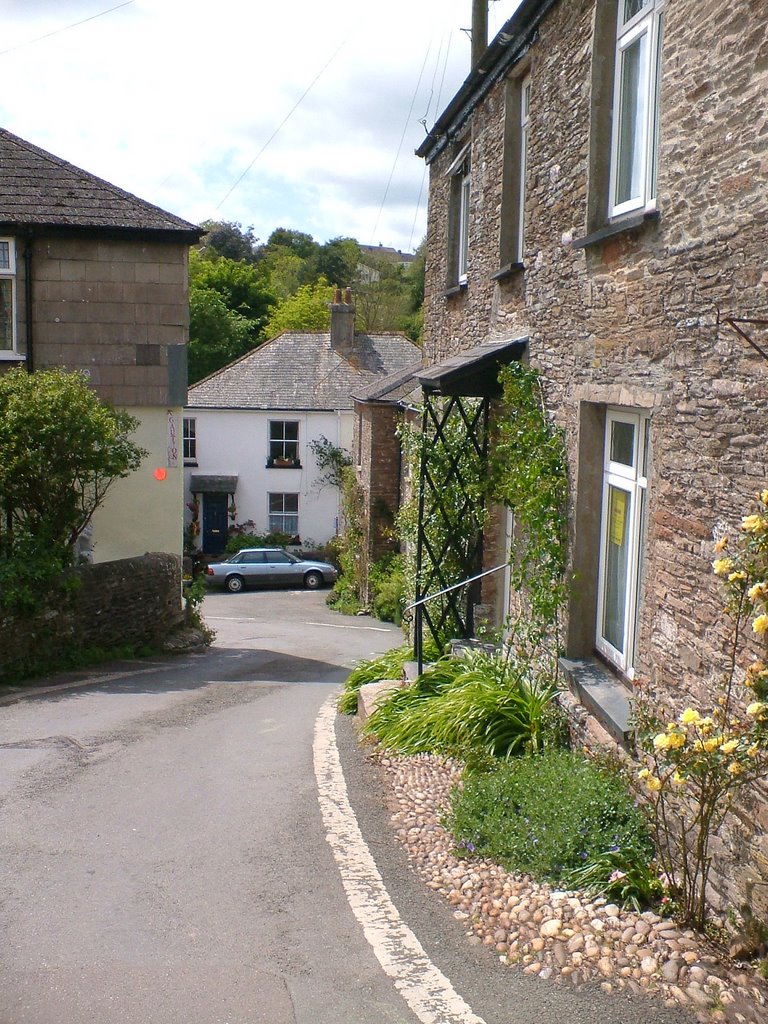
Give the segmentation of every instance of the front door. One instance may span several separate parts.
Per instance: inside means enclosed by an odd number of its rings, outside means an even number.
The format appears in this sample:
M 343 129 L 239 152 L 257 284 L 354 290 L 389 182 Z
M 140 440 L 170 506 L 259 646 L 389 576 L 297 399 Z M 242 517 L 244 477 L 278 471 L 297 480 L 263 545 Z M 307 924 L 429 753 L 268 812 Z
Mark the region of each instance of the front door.
M 219 493 L 205 493 L 203 497 L 202 549 L 205 554 L 218 555 L 223 552 L 228 538 L 228 495 Z

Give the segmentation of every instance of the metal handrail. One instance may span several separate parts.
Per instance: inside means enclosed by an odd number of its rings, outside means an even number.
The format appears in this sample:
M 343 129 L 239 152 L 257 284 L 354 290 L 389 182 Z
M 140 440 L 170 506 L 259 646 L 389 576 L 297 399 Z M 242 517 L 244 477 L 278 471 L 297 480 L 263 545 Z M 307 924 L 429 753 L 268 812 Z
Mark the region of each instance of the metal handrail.
M 432 594 L 424 596 L 406 607 L 403 612 L 404 617 L 411 611 L 420 607 L 430 601 L 474 582 L 508 567 L 510 563 L 506 562 Z M 417 610 L 414 632 L 415 651 L 418 675 L 423 671 L 422 641 L 421 632 L 422 626 L 421 613 Z

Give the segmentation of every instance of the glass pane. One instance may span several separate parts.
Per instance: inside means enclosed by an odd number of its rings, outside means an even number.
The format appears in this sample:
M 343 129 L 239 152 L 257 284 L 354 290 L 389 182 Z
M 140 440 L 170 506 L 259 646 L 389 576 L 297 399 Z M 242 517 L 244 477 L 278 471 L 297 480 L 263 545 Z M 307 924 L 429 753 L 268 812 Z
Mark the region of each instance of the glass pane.
M 630 467 L 634 465 L 635 426 L 631 423 L 616 421 L 612 421 L 611 428 L 610 461 Z
M 468 244 L 469 220 L 469 199 L 470 185 L 469 176 L 463 178 L 461 185 L 460 208 L 459 241 L 458 273 L 460 277 L 466 276 L 467 270 Z
M 631 512 L 631 496 L 628 492 L 609 485 L 605 568 L 603 586 L 603 614 L 602 637 L 622 654 L 625 650 L 625 625 L 629 554 L 629 523 Z
M 0 269 L 10 269 L 10 243 L 6 241 L 0 241 Z
M 644 8 L 650 5 L 651 0 L 623 0 L 623 20 L 622 24 L 625 24 Z
M 284 424 L 285 430 L 285 437 L 289 440 L 298 440 L 298 432 L 299 426 L 298 422 L 291 421 Z
M 645 160 L 643 143 L 646 117 L 646 80 L 647 76 L 646 57 L 649 35 L 645 32 L 621 53 L 620 85 L 616 188 L 615 201 L 617 205 L 643 196 Z
M 12 281 L 7 279 L 0 279 L 0 350 L 12 350 L 13 346 L 13 288 Z

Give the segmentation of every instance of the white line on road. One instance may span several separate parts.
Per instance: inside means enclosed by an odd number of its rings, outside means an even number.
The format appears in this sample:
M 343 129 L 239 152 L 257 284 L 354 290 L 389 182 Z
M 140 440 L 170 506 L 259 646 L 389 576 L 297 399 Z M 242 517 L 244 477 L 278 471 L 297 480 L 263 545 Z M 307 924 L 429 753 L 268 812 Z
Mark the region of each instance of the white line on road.
M 314 760 L 320 806 L 326 830 L 326 837 L 338 865 L 349 903 L 383 969 L 422 1024 L 486 1024 L 467 1005 L 448 980 L 431 962 L 415 935 L 402 920 L 388 893 L 374 860 L 363 838 L 348 799 L 346 786 L 334 734 L 337 695 L 332 695 L 322 706 L 315 725 Z
M 353 626 L 345 624 L 327 623 L 307 621 L 303 624 L 309 625 L 345 629 L 352 629 L 365 630 L 389 633 L 394 630 L 382 627 L 364 626 Z

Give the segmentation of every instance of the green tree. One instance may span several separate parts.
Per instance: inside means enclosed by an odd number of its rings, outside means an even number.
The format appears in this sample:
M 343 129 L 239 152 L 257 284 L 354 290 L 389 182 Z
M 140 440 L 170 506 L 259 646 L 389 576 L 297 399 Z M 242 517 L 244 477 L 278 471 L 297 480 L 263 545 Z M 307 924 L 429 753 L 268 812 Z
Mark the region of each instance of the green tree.
M 195 251 L 190 254 L 189 272 L 190 340 L 188 351 L 189 379 L 194 383 L 255 347 L 264 336 L 263 329 L 270 309 L 275 302 L 266 268 L 222 257 L 205 258 Z
M 330 315 L 328 305 L 333 299 L 333 289 L 323 277 L 314 284 L 304 285 L 292 296 L 273 310 L 266 325 L 265 331 L 266 337 L 272 337 L 284 331 L 294 331 L 315 332 L 328 330 Z
M 208 257 L 221 256 L 231 259 L 251 263 L 257 262 L 259 253 L 253 227 L 243 230 L 241 224 L 237 222 L 221 222 L 209 220 L 202 223 L 206 233 L 200 241 L 198 251 Z
M 317 255 L 319 245 L 310 234 L 290 229 L 281 228 L 274 229 L 267 241 L 266 251 L 268 252 L 278 247 L 287 249 L 297 255 L 303 260 L 307 260 Z
M 348 237 L 338 237 L 330 240 L 320 247 L 317 257 L 317 273 L 333 285 L 339 287 L 351 286 L 358 281 L 358 269 L 360 262 L 360 249 L 356 240 Z
M 6 604 L 24 590 L 24 578 L 39 580 L 41 565 L 44 577 L 52 576 L 71 563 L 73 545 L 114 482 L 136 470 L 147 453 L 129 438 L 138 425 L 138 420 L 101 402 L 87 384 L 84 375 L 53 369 L 30 374 L 17 368 L 0 377 L 0 603 Z

